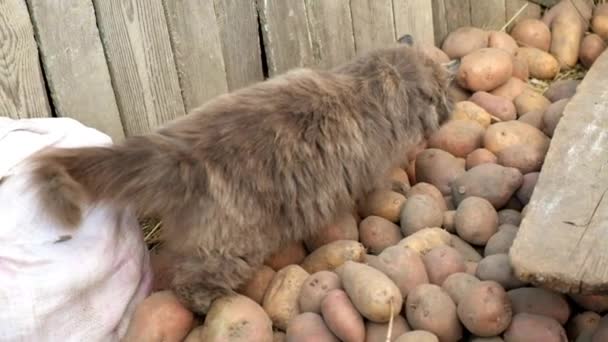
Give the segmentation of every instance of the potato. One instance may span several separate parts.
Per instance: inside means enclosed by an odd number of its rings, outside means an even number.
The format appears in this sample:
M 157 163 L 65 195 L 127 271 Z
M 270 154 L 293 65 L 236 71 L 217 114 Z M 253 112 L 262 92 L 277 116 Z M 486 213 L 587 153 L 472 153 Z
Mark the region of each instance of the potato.
M 365 328 L 363 319 L 352 303 L 347 294 L 342 289 L 333 289 L 327 293 L 322 301 L 321 306 L 322 317 L 330 330 L 342 341 L 362 341 L 365 337 Z
M 480 282 L 476 277 L 470 274 L 463 272 L 458 272 L 450 275 L 445 279 L 441 286 L 444 290 L 449 295 L 456 305 L 460 304 L 459 303 L 476 284 Z
M 366 333 L 365 342 L 385 342 L 386 340 L 388 329 L 388 323 L 378 323 L 366 321 L 365 326 Z M 391 337 L 391 341 L 396 341 L 397 337 L 398 337 L 410 331 L 411 329 L 403 316 L 397 315 L 394 319 L 390 339 Z
M 220 341 L 224 340 L 237 341 L 273 341 L 272 321 L 260 305 L 244 295 L 236 295 L 234 296 L 224 296 L 213 302 L 207 314 L 202 328 L 199 333 L 198 341 Z
M 524 144 L 522 145 L 513 145 L 503 149 L 497 153 L 498 164 L 507 167 L 512 167 L 518 169 L 523 174 L 540 171 L 545 158 L 545 152 L 533 146 Z
M 451 233 L 451 246 L 459 252 L 462 256 L 466 262 L 471 261 L 478 262 L 483 258 L 479 252 L 470 244 L 462 239 L 457 235 Z
M 576 92 L 576 90 L 581 81 L 579 80 L 558 80 L 551 83 L 543 95 L 552 102 L 555 102 L 562 99 L 572 97 Z
M 594 331 L 592 336 L 591 337 L 591 342 L 602 342 L 607 340 L 608 338 L 608 315 L 604 315 L 600 320 L 598 323 L 597 329 Z
M 443 211 L 447 210 L 446 203 L 441 193 L 438 188 L 433 185 L 429 183 L 423 182 L 418 182 L 409 190 L 407 194 L 407 198 L 410 198 L 418 194 L 424 194 L 429 196 L 435 200 L 437 204 L 441 209 Z
M 431 59 L 437 63 L 441 64 L 442 63 L 446 63 L 450 62 L 450 57 L 443 51 L 439 48 L 431 44 L 427 44 L 423 43 L 417 45 L 420 50 Z
M 567 322 L 571 312 L 569 305 L 564 295 L 547 289 L 532 287 L 525 287 L 511 290 L 507 293 L 511 301 L 514 315 L 522 312 L 540 315 L 553 318 L 563 325 Z
M 298 297 L 298 303 L 300 312 L 312 312 L 320 314 L 321 312 L 321 303 L 326 294 L 333 289 L 342 289 L 341 281 L 339 277 L 335 272 L 329 271 L 320 271 L 309 275 L 304 281 L 300 290 Z
M 518 96 L 526 89 L 528 88 L 527 83 L 516 77 L 511 77 L 507 82 L 495 89 L 489 92 L 490 94 L 503 97 L 511 101 L 512 101 Z
M 576 11 L 579 15 L 579 19 L 584 26 L 588 26 L 593 13 L 591 3 L 589 0 L 562 0 L 550 8 L 543 14 L 542 20 L 548 27 L 552 27 L 553 20 L 564 12 L 572 12 Z
M 539 172 L 533 172 L 531 173 L 525 174 L 523 178 L 523 182 L 520 188 L 516 191 L 516 196 L 521 203 L 525 205 L 528 204 L 531 198 L 539 176 Z
M 430 332 L 423 330 L 415 330 L 406 333 L 398 337 L 394 342 L 439 342 L 439 338 L 434 334 Z
M 512 29 L 510 33 L 514 40 L 521 46 L 537 48 L 545 52 L 549 51 L 551 44 L 551 32 L 548 26 L 540 20 L 536 19 L 525 19 L 518 22 Z
M 466 120 L 475 121 L 480 124 L 483 128 L 487 128 L 491 123 L 492 119 L 490 114 L 478 105 L 468 100 L 466 101 L 455 102 L 454 109 L 451 115 L 452 120 Z
M 441 285 L 447 277 L 451 274 L 465 271 L 465 260 L 457 250 L 449 246 L 439 246 L 434 248 L 422 257 L 429 279 L 430 283 L 438 285 Z
M 457 233 L 463 240 L 476 245 L 485 245 L 492 235 L 496 233 L 498 225 L 498 215 L 493 205 L 487 200 L 480 197 L 473 196 L 465 198 L 461 201 L 457 208 L 454 220 L 455 228 Z
M 560 72 L 560 63 L 554 56 L 549 53 L 534 47 L 521 47 L 516 50 L 515 57 L 521 56 L 527 62 L 530 76 L 542 80 L 551 80 Z
M 527 89 L 514 99 L 514 102 L 517 113 L 520 116 L 534 110 L 545 111 L 550 105 L 552 103 L 541 94 L 531 89 Z
M 573 301 L 584 309 L 598 313 L 603 313 L 608 311 L 608 295 L 587 295 L 575 294 L 573 293 L 568 295 Z
M 301 264 L 302 268 L 309 273 L 313 273 L 324 270 L 333 270 L 348 260 L 358 261 L 363 261 L 365 254 L 365 247 L 359 242 L 351 240 L 338 240 L 322 246 L 307 256 Z
M 512 310 L 510 300 L 506 292 L 502 286 L 496 282 L 492 281 L 481 281 L 474 284 L 463 296 L 459 302 L 457 311 L 459 319 L 469 332 L 481 337 L 487 337 L 499 335 L 506 330 L 511 322 L 512 316 Z
M 132 316 L 127 330 L 123 339 L 125 342 L 148 341 L 179 341 L 183 340 L 192 328 L 194 320 L 193 313 L 186 309 L 175 295 L 170 291 L 166 290 L 153 293 L 138 304 Z
M 238 292 L 248 297 L 253 300 L 258 304 L 262 304 L 264 296 L 268 287 L 276 272 L 270 267 L 263 264 L 253 275 L 250 280 L 241 287 Z
M 583 35 L 586 30 L 587 24 L 583 24 L 579 17 L 579 13 L 575 10 L 563 12 L 554 18 L 551 25 L 552 37 L 550 52 L 560 63 L 561 70 L 567 70 L 575 66 L 578 61 L 580 48 Z
M 449 33 L 444 40 L 441 49 L 447 54 L 450 59 L 458 59 L 463 57 L 474 51 L 488 47 L 488 32 L 478 28 L 472 27 L 460 27 Z
M 411 186 L 409 180 L 408 176 L 405 170 L 399 167 L 395 167 L 389 170 L 388 178 L 392 186 L 392 190 L 401 194 L 405 195 Z
M 485 129 L 477 121 L 463 120 L 450 120 L 438 129 L 429 139 L 428 146 L 431 148 L 435 148 L 443 150 L 456 157 L 465 157 L 472 151 L 481 146 Z
M 490 31 L 488 38 L 488 47 L 501 49 L 507 52 L 513 56 L 518 47 L 517 43 L 508 33 L 500 31 Z
M 589 34 L 584 37 L 581 43 L 579 54 L 579 59 L 581 62 L 581 64 L 587 68 L 590 68 L 591 66 L 607 47 L 606 43 L 599 35 L 595 34 Z
M 393 191 L 382 189 L 377 189 L 379 190 L 372 191 L 359 206 L 359 215 L 363 218 L 373 215 L 382 217 L 390 221 L 395 222 L 399 220 L 400 213 L 406 199 L 403 195 Z
M 539 341 L 548 342 L 563 342 L 567 341 L 567 337 L 564 328 L 554 319 L 548 317 L 525 313 L 520 313 L 513 316 L 511 324 L 504 333 L 504 338 L 505 342 L 535 342 Z
M 525 82 L 527 82 L 530 76 L 529 67 L 526 59 L 520 55 L 516 57 L 514 54 L 513 59 L 513 77 L 521 80 Z
M 298 264 L 302 262 L 307 255 L 306 249 L 304 245 L 301 241 L 292 241 L 292 242 L 283 247 L 279 250 L 272 254 L 265 262 L 266 265 L 277 271 L 289 265 L 294 264 Z
M 486 132 L 484 138 L 484 147 L 496 155 L 503 149 L 515 145 L 529 145 L 534 147 L 544 154 L 549 149 L 550 139 L 542 132 L 534 127 L 518 121 L 511 121 L 493 124 Z
M 486 163 L 497 163 L 497 157 L 493 153 L 488 150 L 484 148 L 480 148 L 475 150 L 468 155 L 466 159 L 466 171 L 478 165 Z
M 604 41 L 608 40 L 608 15 L 597 15 L 595 16 L 594 16 L 591 22 L 591 27 L 592 31 L 602 38 Z
M 531 111 L 526 113 L 522 115 L 518 118 L 518 121 L 528 124 L 542 131 L 544 127 L 543 119 L 544 115 L 544 111 L 538 110 L 533 110 Z
M 437 227 L 425 228 L 401 240 L 397 245 L 406 248 L 410 248 L 423 255 L 435 247 L 442 245 L 450 245 L 451 241 L 451 235 L 446 231 Z
M 432 198 L 427 195 L 420 194 L 409 198 L 408 199 L 402 211 L 400 220 L 401 230 L 404 236 L 408 236 L 424 228 L 431 227 L 440 227 L 443 222 L 443 212 Z
M 512 55 L 502 49 L 494 48 L 482 48 L 466 55 L 462 58 L 456 79 L 459 85 L 464 88 L 473 91 L 489 91 L 495 89 L 507 82 L 513 73 Z
M 503 121 L 515 120 L 517 118 L 516 113 L 516 109 L 512 101 L 500 96 L 494 95 L 484 91 L 478 91 L 472 95 L 472 96 L 469 100 L 473 102 L 481 107 L 485 110 L 491 115 Z
M 274 326 L 279 329 L 285 331 L 290 320 L 300 314 L 299 303 L 299 299 L 300 291 L 305 281 L 310 274 L 303 268 L 298 265 L 288 265 L 276 273 L 267 290 L 263 302 L 263 308 L 266 312 L 272 321 Z
M 499 211 L 498 212 L 499 224 L 499 228 L 500 230 L 502 225 L 509 224 L 517 227 L 520 224 L 522 217 L 521 213 L 519 211 L 511 209 L 504 209 Z
M 455 233 L 454 220 L 455 214 L 455 210 L 448 210 L 450 211 L 445 211 L 443 214 L 443 220 L 442 227 L 447 231 L 451 233 Z
M 572 317 L 569 321 L 566 327 L 566 331 L 568 336 L 570 340 L 575 340 L 584 332 L 592 332 L 596 329 L 601 318 L 599 314 L 589 311 L 584 311 Z
M 359 312 L 368 320 L 379 323 L 384 323 L 388 322 L 391 316 L 391 304 L 392 306 L 393 316 L 398 315 L 403 302 L 403 298 L 399 289 L 389 277 L 380 271 L 368 265 L 351 261 L 346 261 L 343 265 L 335 269 L 342 281 L 344 289 Z
M 449 194 L 450 190 L 450 183 L 465 172 L 464 166 L 452 155 L 448 152 L 437 148 L 430 148 L 418 154 L 416 161 L 416 173 L 418 181 L 434 185 L 443 195 Z M 478 134 L 481 136 L 480 140 L 484 138 L 483 130 Z M 407 203 L 403 206 L 403 211 L 407 207 Z M 412 197 L 408 195 L 408 203 Z
M 384 250 L 377 258 L 369 260 L 367 264 L 372 267 L 380 271 L 390 278 L 399 289 L 404 298 L 416 287 L 421 284 L 429 283 L 429 278 L 422 258 L 419 253 L 409 248 L 404 248 L 400 246 L 391 246 Z
M 484 257 L 479 263 L 476 272 L 476 277 L 482 280 L 491 280 L 500 284 L 504 289 L 509 290 L 525 286 L 527 284 L 515 276 L 508 254 L 494 254 Z
M 520 171 L 514 168 L 505 167 L 495 164 L 481 164 L 467 171 L 465 174 L 454 180 L 452 184 L 452 193 L 454 201 L 458 206 L 465 199 L 469 197 L 480 197 L 485 199 L 491 203 L 496 209 L 502 208 L 521 185 L 523 181 L 523 176 Z
M 304 241 L 307 248 L 311 252 L 326 244 L 339 240 L 350 240 L 359 241 L 359 232 L 356 220 L 352 213 L 342 213 L 334 223 L 324 228 L 317 234 L 310 239 Z
M 278 331 L 273 331 L 273 342 L 285 342 L 286 340 L 286 335 L 284 332 Z M 187 340 L 186 342 L 188 342 Z
M 382 252 L 387 247 L 397 244 L 403 237 L 399 226 L 392 222 L 381 217 L 372 215 L 362 220 L 359 226 L 359 234 L 361 242 L 369 252 L 376 255 Z
M 310 312 L 306 312 L 298 315 L 293 318 L 286 330 L 286 341 L 293 342 L 314 342 L 318 341 L 337 342 L 341 342 L 330 330 L 325 323 L 322 317 L 318 314 Z
M 478 262 L 467 261 L 465 264 L 466 266 L 466 273 L 471 275 L 475 276 L 478 265 Z
M 504 342 L 504 341 L 501 337 L 497 336 L 489 337 L 483 337 L 471 336 L 470 339 L 467 340 L 467 342 Z
M 563 114 L 564 109 L 569 102 L 569 98 L 565 98 L 557 101 L 551 104 L 545 111 L 543 118 L 543 131 L 547 136 L 552 137 L 555 130 Z
M 500 229 L 490 238 L 485 246 L 484 251 L 484 256 L 488 256 L 496 254 L 508 254 L 510 249 L 517 234 L 518 228 L 510 225 L 506 225 Z
M 406 299 L 406 304 L 405 308 L 407 321 L 413 329 L 429 331 L 436 335 L 440 341 L 451 341 L 455 342 L 462 338 L 463 332 L 462 327 L 458 319 L 456 306 L 447 293 L 440 286 L 433 284 L 422 284 L 413 290 Z

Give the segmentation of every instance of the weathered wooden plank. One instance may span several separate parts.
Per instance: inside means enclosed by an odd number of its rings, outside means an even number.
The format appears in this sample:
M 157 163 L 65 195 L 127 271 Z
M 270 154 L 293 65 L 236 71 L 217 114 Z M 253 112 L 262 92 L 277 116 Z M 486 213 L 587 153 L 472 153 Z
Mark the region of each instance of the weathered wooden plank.
M 506 22 L 509 22 L 523 7 L 523 6 L 527 4 L 526 8 L 510 23 L 506 29 L 508 33 L 514 25 L 518 22 L 526 18 L 541 19 L 541 9 L 540 5 L 531 2 L 526 0 L 506 0 Z
M 320 1 L 316 0 L 306 0 L 307 11 L 310 27 L 312 39 L 317 65 L 322 68 L 330 68 L 346 61 L 354 57 L 356 53 L 349 0 Z
M 444 38 L 449 34 L 448 27 L 446 17 L 446 9 L 444 0 L 432 0 L 433 25 L 434 33 L 434 39 L 435 45 L 440 47 L 443 42 Z
M 444 0 L 445 4 L 445 20 L 447 25 L 448 33 L 453 31 L 458 28 L 466 26 L 472 26 L 471 17 L 470 0 Z
M 271 76 L 282 73 L 294 67 L 306 67 L 314 65 L 314 57 L 306 11 L 305 0 L 257 0 L 258 12 L 259 12 L 264 44 L 268 66 L 269 76 Z
M 433 22 L 433 5 L 431 0 L 393 0 L 396 32 L 397 38 L 408 33 L 412 35 L 416 42 L 434 45 L 435 38 Z
M 226 70 L 228 89 L 232 91 L 264 79 L 262 67 L 261 52 L 256 10 L 254 1 L 230 0 L 214 0 L 216 16 L 222 44 L 223 54 Z
M 96 23 L 92 2 L 88 0 L 65 0 L 61 1 L 27 0 L 34 25 L 46 76 L 55 110 L 56 116 L 71 117 L 86 125 L 102 131 L 116 141 L 124 139 L 124 132 L 110 77 Z
M 184 1 L 164 0 L 167 20 L 185 107 L 187 112 L 212 98 L 228 91 L 225 66 L 223 57 L 222 48 L 213 2 L 205 1 Z
M 33 117 L 49 117 L 51 113 L 43 79 L 36 43 L 27 7 L 23 0 L 2 0 L 0 4 L 0 116 L 7 116 L 15 119 Z
M 608 121 L 608 83 L 604 78 L 608 71 L 608 52 L 604 52 L 596 61 L 579 86 L 577 92 L 566 106 L 563 115 L 556 129 L 528 208 L 510 252 L 510 256 L 516 276 L 533 283 L 563 292 L 582 293 L 591 293 L 608 290 L 608 250 L 605 245 L 608 240 Z
M 391 0 L 351 0 L 350 4 L 351 8 L 355 46 L 357 53 L 371 50 L 389 44 L 395 43 L 396 39 L 393 10 L 393 4 Z M 404 30 L 409 30 L 405 27 Z
M 473 26 L 489 30 L 500 30 L 506 22 L 506 11 L 505 0 L 470 0 L 471 8 L 471 22 Z
M 117 100 L 127 135 L 145 134 L 165 122 L 185 114 L 184 105 L 182 99 L 165 16 L 161 0 L 93 0 L 103 44 L 105 48 Z

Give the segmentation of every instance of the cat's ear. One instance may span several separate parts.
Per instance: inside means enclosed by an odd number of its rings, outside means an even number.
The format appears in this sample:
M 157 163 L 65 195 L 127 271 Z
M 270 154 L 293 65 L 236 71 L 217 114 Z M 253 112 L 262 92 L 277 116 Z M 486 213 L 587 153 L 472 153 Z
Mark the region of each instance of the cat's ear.
M 405 44 L 412 46 L 414 42 L 413 39 L 413 37 L 409 34 L 405 34 L 398 39 L 398 43 Z
M 460 65 L 461 64 L 460 59 L 455 59 L 448 62 L 440 64 L 447 70 L 449 77 L 450 82 L 454 80 L 458 72 Z

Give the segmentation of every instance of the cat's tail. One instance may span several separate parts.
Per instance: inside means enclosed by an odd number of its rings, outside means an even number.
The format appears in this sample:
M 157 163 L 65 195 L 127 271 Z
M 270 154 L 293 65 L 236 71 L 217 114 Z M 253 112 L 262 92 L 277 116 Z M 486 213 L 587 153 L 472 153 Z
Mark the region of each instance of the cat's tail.
M 29 159 L 31 174 L 31 185 L 38 194 L 43 210 L 60 224 L 74 227 L 80 224 L 85 206 L 94 202 L 103 201 L 116 206 L 134 208 L 139 216 L 162 215 L 173 210 L 181 203 L 186 202 L 206 185 L 205 174 L 198 163 L 188 153 L 171 142 L 157 135 L 130 138 L 122 144 L 102 147 L 58 148 L 49 148 L 37 153 Z

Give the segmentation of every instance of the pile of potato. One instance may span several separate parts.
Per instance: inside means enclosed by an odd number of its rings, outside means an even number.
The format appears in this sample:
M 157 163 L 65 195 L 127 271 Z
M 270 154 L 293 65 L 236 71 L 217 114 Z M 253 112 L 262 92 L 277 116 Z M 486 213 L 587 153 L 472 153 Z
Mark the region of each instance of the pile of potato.
M 236 296 L 226 297 L 215 302 L 206 317 L 199 321 L 178 305 L 169 291 L 158 292 L 144 301 L 135 314 L 127 340 L 198 341 L 323 341 L 384 342 L 389 337 L 393 342 L 508 341 L 608 341 L 608 313 L 608 296 L 565 295 L 527 284 L 513 275 L 508 253 L 533 191 L 554 131 L 570 98 L 574 96 L 579 80 L 556 81 L 542 94 L 528 85 L 529 79 L 552 80 L 560 72 L 580 64 L 589 68 L 606 47 L 608 36 L 608 4 L 591 9 L 584 0 L 563 0 L 538 18 L 519 19 L 509 33 L 464 27 L 452 32 L 439 48 L 431 46 L 423 48 L 440 63 L 457 57 L 462 59 L 453 93 L 458 99 L 452 119 L 408 155 L 408 166 L 391 170 L 389 177 L 394 187 L 374 191 L 362 202 L 355 213 L 344 213 L 338 221 L 310 240 L 296 242 L 273 255 Z M 141 326 L 149 326 L 146 336 L 136 333 Z

